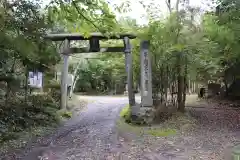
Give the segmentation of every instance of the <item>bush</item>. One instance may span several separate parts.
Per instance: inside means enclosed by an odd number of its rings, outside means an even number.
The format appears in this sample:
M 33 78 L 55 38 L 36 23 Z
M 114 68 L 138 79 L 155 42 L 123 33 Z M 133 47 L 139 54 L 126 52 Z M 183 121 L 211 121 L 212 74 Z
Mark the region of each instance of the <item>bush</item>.
M 58 106 L 60 105 L 61 95 L 61 86 L 59 82 L 55 80 L 50 80 L 45 86 L 46 89 L 48 89 L 48 94 L 52 95 L 51 96 L 55 101 Z
M 48 82 L 45 86 L 45 88 L 54 89 L 60 90 L 61 86 L 59 82 L 55 80 L 52 80 L 48 81 Z
M 47 126 L 50 124 L 56 124 L 57 120 L 56 112 L 58 111 L 58 106 L 57 106 L 55 101 L 51 96 L 47 95 L 32 95 L 26 98 L 28 99 L 27 103 L 22 99 L 20 98 L 12 97 L 7 106 L 3 105 L 0 104 L 0 142 L 2 141 L 9 140 L 9 138 L 17 138 L 13 136 L 12 137 L 12 133 L 20 132 L 24 130 L 39 126 Z
M 61 95 L 61 91 L 57 89 L 51 89 L 51 91 L 49 93 L 59 107 L 60 107 Z

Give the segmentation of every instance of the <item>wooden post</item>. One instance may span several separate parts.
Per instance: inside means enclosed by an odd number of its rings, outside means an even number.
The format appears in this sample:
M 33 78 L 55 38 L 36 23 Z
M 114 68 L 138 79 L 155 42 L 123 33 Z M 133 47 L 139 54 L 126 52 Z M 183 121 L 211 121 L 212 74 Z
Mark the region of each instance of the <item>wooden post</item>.
M 192 85 L 191 87 L 191 81 L 189 77 L 188 91 L 189 95 L 192 94 L 191 89 Z

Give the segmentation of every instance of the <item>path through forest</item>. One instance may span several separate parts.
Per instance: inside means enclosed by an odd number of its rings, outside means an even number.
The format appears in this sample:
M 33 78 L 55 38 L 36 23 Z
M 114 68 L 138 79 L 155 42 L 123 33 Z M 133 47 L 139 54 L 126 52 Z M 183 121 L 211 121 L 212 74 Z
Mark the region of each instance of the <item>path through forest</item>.
M 223 157 L 228 150 L 228 148 L 240 143 L 240 111 L 236 109 L 220 106 L 213 103 L 209 104 L 204 102 L 189 101 L 187 109 L 190 114 L 196 120 L 196 124 L 193 129 L 185 132 L 179 132 L 175 135 L 166 137 L 156 137 L 148 135 L 126 137 L 117 132 L 116 122 L 118 118 L 120 110 L 128 103 L 127 97 L 118 97 L 98 96 L 92 97 L 81 97 L 88 99 L 89 103 L 86 109 L 84 109 L 80 115 L 74 117 L 70 120 L 54 134 L 43 139 L 39 143 L 35 143 L 30 147 L 25 149 L 24 153 L 14 157 L 5 157 L 6 160 L 13 160 L 17 159 L 30 160 L 40 159 L 57 160 L 82 160 L 86 159 L 93 160 L 139 160 L 186 160 L 190 159 L 199 160 L 208 160 L 212 159 L 217 160 L 223 159 Z M 138 96 L 138 101 L 140 100 Z
M 70 120 L 53 135 L 42 140 L 41 144 L 37 144 L 36 146 L 32 146 L 30 150 L 26 150 L 24 157 L 19 157 L 19 159 L 28 160 L 40 159 L 57 160 L 70 160 L 77 159 L 75 160 L 90 159 L 94 160 L 107 159 L 110 157 L 116 157 L 114 153 L 118 153 L 119 148 L 118 147 L 116 124 L 115 126 L 121 108 L 125 106 L 128 102 L 127 97 L 120 97 L 98 96 L 81 96 L 80 99 L 83 98 L 90 102 L 89 103 L 85 110 L 84 109 L 80 115 L 74 117 Z

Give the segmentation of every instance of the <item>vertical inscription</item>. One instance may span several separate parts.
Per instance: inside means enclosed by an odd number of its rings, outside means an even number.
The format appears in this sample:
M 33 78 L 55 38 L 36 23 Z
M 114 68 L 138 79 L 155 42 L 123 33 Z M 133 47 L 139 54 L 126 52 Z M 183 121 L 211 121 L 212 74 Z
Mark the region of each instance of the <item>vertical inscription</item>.
M 144 64 L 144 90 L 146 93 L 147 95 L 148 90 L 149 76 L 148 72 L 149 73 L 148 67 L 149 68 L 148 64 L 149 66 L 148 61 L 149 61 L 148 58 L 148 52 L 146 51 L 144 51 L 144 62 L 143 60 Z

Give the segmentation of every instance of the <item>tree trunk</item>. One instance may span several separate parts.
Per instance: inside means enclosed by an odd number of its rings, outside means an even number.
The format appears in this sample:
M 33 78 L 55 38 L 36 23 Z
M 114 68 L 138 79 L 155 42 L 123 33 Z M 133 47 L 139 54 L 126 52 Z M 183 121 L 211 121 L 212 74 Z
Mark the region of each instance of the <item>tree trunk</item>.
M 189 96 L 191 93 L 191 89 L 192 87 L 190 78 L 189 77 L 188 84 L 188 92 Z
M 228 84 L 226 79 L 224 79 L 225 91 L 225 96 L 227 97 L 229 94 Z
M 6 89 L 5 100 L 5 104 L 7 107 L 9 100 L 10 94 L 10 90 L 11 90 L 9 82 L 6 82 L 6 86 L 7 84 Z
M 160 92 L 161 96 L 160 94 L 161 98 L 160 97 L 161 101 L 161 104 L 163 104 L 164 100 L 164 89 L 163 91 L 164 85 L 164 77 L 163 79 L 164 71 L 163 66 L 162 64 L 160 71 Z
M 168 79 L 169 73 L 168 69 L 169 70 L 167 65 L 166 70 L 165 83 L 164 87 L 165 97 L 164 95 L 165 102 L 165 106 L 167 106 L 168 102 L 168 90 L 169 86 L 168 85 Z
M 192 92 L 195 93 L 196 93 L 195 86 L 195 82 L 193 80 L 192 85 Z
M 28 70 L 26 67 L 25 76 L 25 94 L 24 99 L 25 97 L 25 103 L 27 103 L 28 87 Z
M 183 112 L 184 112 L 185 107 L 184 102 L 184 70 L 183 72 L 184 68 L 182 66 L 182 53 L 179 53 L 177 58 L 177 62 L 178 66 L 177 65 L 178 77 L 178 92 L 177 97 L 178 103 L 177 107 L 178 105 L 178 111 Z
M 184 75 L 184 90 L 183 94 L 185 95 L 183 95 L 184 99 L 183 97 L 184 105 L 185 106 L 186 99 L 187 85 L 188 87 L 187 76 L 188 72 L 187 74 L 188 67 L 187 62 L 188 64 L 187 58 L 185 55 L 185 62 Z

